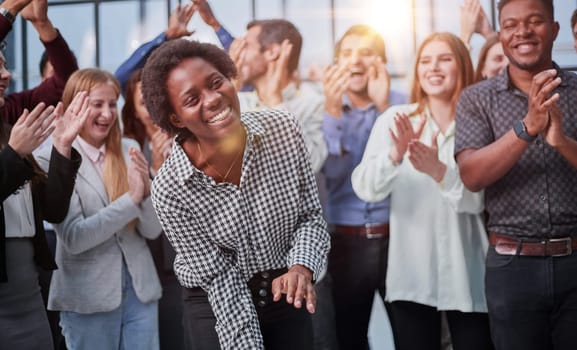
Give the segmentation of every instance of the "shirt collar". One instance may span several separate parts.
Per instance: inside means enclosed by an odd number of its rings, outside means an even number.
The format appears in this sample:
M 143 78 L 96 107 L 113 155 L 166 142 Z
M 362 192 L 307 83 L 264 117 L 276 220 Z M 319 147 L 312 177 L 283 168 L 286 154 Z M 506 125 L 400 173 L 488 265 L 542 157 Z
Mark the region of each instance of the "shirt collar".
M 505 69 L 495 77 L 496 81 L 496 85 L 495 86 L 497 91 L 505 91 L 514 88 L 508 72 L 508 65 L 506 69 Z M 560 86 L 565 87 L 566 85 L 566 77 L 568 73 L 560 68 L 554 61 L 553 64 L 553 68 L 557 70 L 557 75 L 561 77 L 562 79 Z
M 189 160 L 180 143 L 175 141 L 169 160 L 169 161 L 175 165 L 175 176 L 183 183 L 195 175 L 201 173 Z M 258 116 L 264 112 L 247 112 L 241 114 L 241 122 L 243 125 L 247 134 L 247 145 L 251 148 L 257 142 L 259 138 L 266 134 L 266 130 Z
M 356 110 L 365 111 L 370 109 L 374 107 L 374 103 L 370 103 L 364 108 L 358 108 L 354 106 L 353 105 L 346 93 L 342 95 L 342 110 L 345 111 Z
M 104 144 L 99 148 L 97 148 L 90 144 L 81 137 L 79 135 L 78 140 L 78 141 L 80 145 L 84 152 L 87 156 L 93 163 L 97 163 L 99 160 L 100 154 L 105 155 L 106 151 L 106 145 Z

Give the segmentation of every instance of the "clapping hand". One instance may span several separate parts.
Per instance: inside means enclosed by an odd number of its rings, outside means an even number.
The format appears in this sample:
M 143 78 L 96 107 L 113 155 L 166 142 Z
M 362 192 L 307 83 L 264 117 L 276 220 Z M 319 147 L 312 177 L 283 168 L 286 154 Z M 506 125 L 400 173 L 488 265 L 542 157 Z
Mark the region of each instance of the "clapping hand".
M 187 29 L 189 22 L 192 17 L 194 13 L 194 9 L 192 4 L 187 4 L 183 6 L 181 4 L 177 4 L 176 8 L 174 9 L 169 18 L 168 27 L 165 33 L 168 39 L 175 39 L 191 35 L 195 32 Z
M 383 112 L 389 105 L 390 83 L 391 78 L 386 68 L 386 65 L 383 61 L 382 57 L 374 55 L 372 64 L 368 68 L 368 77 L 367 90 L 369 97 L 375 105 L 378 111 Z
M 323 91 L 325 98 L 325 110 L 329 115 L 340 119 L 342 115 L 342 97 L 348 87 L 350 78 L 350 72 L 348 64 L 336 64 L 328 66 L 324 69 L 323 80 Z
M 244 79 L 242 69 L 244 63 L 246 42 L 244 38 L 235 38 L 231 44 L 229 51 L 229 55 L 234 63 L 237 69 L 237 77 L 232 81 L 237 91 L 240 91 L 244 83 Z
M 55 117 L 53 105 L 46 107 L 45 103 L 40 103 L 31 111 L 25 110 L 16 122 L 12 128 L 9 139 L 8 144 L 19 156 L 23 158 L 31 153 L 47 139 L 54 129 L 53 121 Z
M 419 139 L 426 123 L 426 116 L 421 116 L 419 121 L 415 129 L 413 126 L 407 115 L 402 113 L 398 113 L 394 118 L 395 132 L 391 129 L 389 129 L 390 135 L 393 141 L 394 145 L 391 150 L 389 156 L 394 164 L 399 164 L 402 160 L 408 148 L 411 141 Z
M 435 181 L 440 182 L 444 177 L 446 170 L 446 165 L 439 160 L 438 155 L 438 146 L 437 139 L 440 131 L 438 131 L 432 135 L 431 146 L 428 146 L 416 139 L 410 141 L 408 147 L 409 155 L 408 159 L 416 170 L 425 173 L 432 177 Z
M 151 184 L 150 180 L 149 165 L 141 151 L 133 147 L 129 148 L 129 154 L 131 162 L 128 170 L 129 192 L 135 203 L 139 204 L 144 199 L 150 195 L 150 188 Z
M 170 152 L 172 145 L 172 138 L 170 135 L 158 128 L 153 134 L 151 138 L 152 162 L 151 166 L 153 171 L 157 172 L 166 158 Z
M 62 102 L 59 102 L 54 111 L 55 116 L 53 138 L 53 146 L 60 154 L 70 159 L 71 150 L 73 142 L 84 125 L 85 122 L 91 111 L 89 104 L 90 100 L 87 91 L 82 91 L 77 93 L 64 113 L 62 112 L 63 108 Z

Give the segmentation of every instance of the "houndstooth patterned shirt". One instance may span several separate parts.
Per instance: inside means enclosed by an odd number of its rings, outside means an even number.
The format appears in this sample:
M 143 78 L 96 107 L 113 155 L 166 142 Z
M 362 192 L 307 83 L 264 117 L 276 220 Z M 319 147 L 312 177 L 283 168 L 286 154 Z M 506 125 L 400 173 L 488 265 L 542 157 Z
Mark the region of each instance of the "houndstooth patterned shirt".
M 152 197 L 155 208 L 164 230 L 177 255 L 174 266 L 179 282 L 186 287 L 200 287 L 205 290 L 217 321 L 216 329 L 222 349 L 264 349 L 257 316 L 247 282 L 256 272 L 301 264 L 313 271 L 314 279 L 325 266 L 329 245 L 329 238 L 318 198 L 317 187 L 299 125 L 289 113 L 273 110 L 243 113 L 241 119 L 247 133 L 247 142 L 243 159 L 240 187 L 229 183 L 218 184 L 193 166 L 178 142 L 174 143 L 170 157 L 166 160 L 153 182 Z
M 573 167 L 539 135 L 509 172 L 495 183 L 485 189 L 486 208 L 489 213 L 489 231 L 516 236 L 544 238 L 577 235 L 577 170 Z M 511 130 L 515 122 L 524 118 L 528 111 L 528 97 L 512 85 L 506 70 L 496 77 L 467 88 L 460 96 L 456 112 L 456 136 L 455 155 L 465 149 L 479 149 L 495 141 Z M 560 94 L 559 106 L 563 113 L 563 124 L 566 134 L 572 138 L 577 140 L 577 75 L 563 71 L 555 64 L 563 83 L 554 91 Z

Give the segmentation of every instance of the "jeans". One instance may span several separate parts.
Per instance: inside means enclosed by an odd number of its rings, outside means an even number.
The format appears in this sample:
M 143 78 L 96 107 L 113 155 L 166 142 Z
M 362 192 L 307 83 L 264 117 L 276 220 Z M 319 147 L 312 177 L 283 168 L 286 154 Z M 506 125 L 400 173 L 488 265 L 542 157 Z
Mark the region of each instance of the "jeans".
M 67 311 L 61 311 L 60 322 L 68 350 L 90 350 L 113 349 L 132 350 L 136 349 L 143 350 L 159 350 L 158 323 L 158 301 L 145 304 L 139 301 L 133 288 L 131 279 L 125 265 L 123 272 L 123 292 L 121 305 L 117 309 L 107 312 L 99 312 L 88 314 L 83 314 Z
M 383 299 L 385 295 L 385 283 L 387 263 L 388 239 L 383 237 L 369 239 L 365 237 L 348 235 L 335 232 L 331 232 L 331 250 L 329 254 L 328 272 L 333 282 L 332 286 L 337 336 L 340 350 L 364 350 L 369 348 L 367 335 L 375 292 L 378 291 Z
M 495 252 L 494 247 L 489 247 L 486 262 L 485 287 L 493 340 L 497 350 L 521 349 L 526 350 L 542 350 L 549 349 L 562 350 L 577 349 L 577 253 L 561 257 L 539 257 L 512 255 L 501 255 Z

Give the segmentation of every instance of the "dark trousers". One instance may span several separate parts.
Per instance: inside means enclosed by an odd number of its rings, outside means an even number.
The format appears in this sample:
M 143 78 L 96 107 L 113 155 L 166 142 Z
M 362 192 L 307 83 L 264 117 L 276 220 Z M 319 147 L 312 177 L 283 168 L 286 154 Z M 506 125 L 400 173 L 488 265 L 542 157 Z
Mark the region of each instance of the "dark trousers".
M 332 292 L 332 277 L 327 273 L 322 279 L 315 284 L 315 290 L 317 297 L 317 302 L 314 314 L 311 315 L 312 319 L 313 332 L 314 336 L 314 350 L 338 350 L 338 345 L 336 331 L 334 306 Z
M 367 335 L 375 292 L 378 291 L 383 299 L 385 295 L 385 282 L 387 262 L 388 238 L 375 238 L 369 239 L 365 237 L 342 234 L 338 232 L 331 232 L 331 249 L 329 255 L 328 271 L 332 280 L 333 297 L 338 344 L 340 350 L 364 350 L 369 348 Z M 389 317 L 388 303 L 385 303 Z
M 277 302 L 272 302 L 272 294 L 268 285 L 267 298 L 257 298 L 260 282 L 251 280 L 249 284 L 253 293 L 253 299 L 258 316 L 264 344 L 267 350 L 313 350 L 313 333 L 311 317 L 306 308 L 296 309 L 283 299 Z M 220 349 L 218 338 L 215 328 L 216 320 L 209 303 L 207 293 L 199 288 L 183 288 L 183 294 L 184 306 L 183 311 L 184 341 L 186 350 L 216 350 Z M 261 303 L 262 299 L 266 299 L 266 305 Z
M 441 313 L 436 308 L 421 304 L 403 301 L 396 301 L 391 303 L 395 333 L 395 350 L 419 350 L 423 349 L 432 350 L 441 349 Z M 465 313 L 457 311 L 445 311 L 451 335 L 451 341 L 454 350 L 489 350 L 493 349 L 490 336 L 488 315 L 484 313 Z M 523 348 L 510 348 L 509 350 L 517 349 L 521 350 Z
M 486 263 L 486 292 L 493 340 L 497 349 L 502 350 L 516 349 L 531 350 L 544 350 L 549 349 L 562 350 L 577 349 L 577 253 L 562 257 L 533 257 L 513 255 L 498 255 L 493 247 L 489 247 Z
M 161 234 L 157 239 L 146 241 L 151 252 L 162 287 L 162 296 L 158 303 L 159 331 L 159 335 L 160 349 L 180 350 L 184 349 L 184 339 L 182 324 L 182 289 L 173 271 L 173 264 L 175 253 L 165 235 Z
M 64 337 L 59 323 L 60 319 L 60 312 L 58 311 L 46 310 L 48 320 L 50 325 L 53 341 L 54 350 L 65 350 L 67 349 Z M 39 283 L 41 290 L 41 294 L 45 305 L 47 305 L 51 278 L 52 276 L 52 271 L 40 268 L 38 269 L 39 277 Z M 45 234 L 48 246 L 53 256 L 55 255 L 56 243 L 56 235 L 54 231 L 46 229 Z

